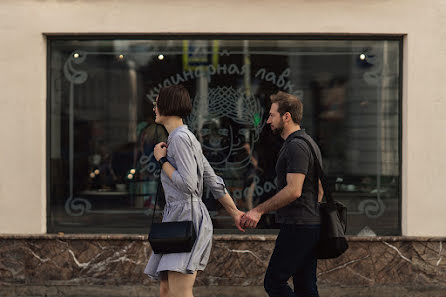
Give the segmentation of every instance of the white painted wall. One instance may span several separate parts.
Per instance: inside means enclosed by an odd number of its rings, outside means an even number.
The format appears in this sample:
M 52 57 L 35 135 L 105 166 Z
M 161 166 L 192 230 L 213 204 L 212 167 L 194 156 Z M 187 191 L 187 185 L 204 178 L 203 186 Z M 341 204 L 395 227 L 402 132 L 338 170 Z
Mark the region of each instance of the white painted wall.
M 407 34 L 404 50 L 403 101 L 403 235 L 446 236 L 446 199 L 442 185 L 446 163 L 444 156 L 446 149 L 445 129 L 446 125 L 446 69 L 446 1 L 438 0 L 421 1 L 417 0 L 376 0 L 362 1 L 346 0 L 216 1 L 192 0 L 187 1 L 173 0 L 156 1 L 142 0 L 117 1 L 97 0 L 65 1 L 47 0 L 2 0 L 0 4 L 0 136 L 0 233 L 46 233 L 46 33 L 266 33 L 345 34 Z

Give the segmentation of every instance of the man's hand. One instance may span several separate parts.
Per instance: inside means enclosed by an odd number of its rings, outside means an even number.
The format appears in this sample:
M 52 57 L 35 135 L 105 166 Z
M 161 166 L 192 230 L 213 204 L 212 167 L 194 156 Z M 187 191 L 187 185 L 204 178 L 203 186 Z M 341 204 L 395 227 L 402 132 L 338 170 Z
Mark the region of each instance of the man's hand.
M 255 228 L 257 225 L 262 215 L 261 211 L 260 213 L 256 208 L 254 208 L 242 216 L 241 221 L 241 227 L 248 228 Z
M 164 142 L 159 142 L 154 148 L 154 156 L 157 161 L 159 161 L 162 157 L 166 157 L 167 153 L 167 144 Z

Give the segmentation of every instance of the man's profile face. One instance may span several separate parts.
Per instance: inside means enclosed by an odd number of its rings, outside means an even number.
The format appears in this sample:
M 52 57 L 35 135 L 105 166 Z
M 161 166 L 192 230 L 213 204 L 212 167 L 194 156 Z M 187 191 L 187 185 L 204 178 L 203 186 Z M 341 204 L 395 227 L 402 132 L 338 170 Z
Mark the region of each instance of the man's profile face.
M 282 117 L 278 111 L 278 103 L 273 103 L 271 106 L 268 119 L 266 124 L 270 124 L 271 128 L 272 131 L 274 135 L 278 135 L 281 134 L 284 128 L 284 123 Z

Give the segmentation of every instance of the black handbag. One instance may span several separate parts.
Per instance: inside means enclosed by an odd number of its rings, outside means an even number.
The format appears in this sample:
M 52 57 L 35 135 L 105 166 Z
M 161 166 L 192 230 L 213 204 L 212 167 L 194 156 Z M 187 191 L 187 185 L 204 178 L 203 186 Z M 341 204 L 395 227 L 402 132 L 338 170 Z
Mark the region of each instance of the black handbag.
M 318 259 L 329 259 L 338 257 L 348 249 L 348 243 L 345 236 L 347 224 L 347 208 L 341 203 L 333 199 L 330 190 L 328 186 L 328 182 L 316 154 L 313 147 L 309 141 L 303 137 L 299 136 L 295 137 L 305 141 L 311 150 L 314 160 L 316 181 L 320 178 L 324 193 L 324 197 L 326 198 L 326 202 L 320 203 L 319 208 L 321 223 L 320 239 L 316 247 L 316 255 Z M 318 193 L 319 187 L 317 182 L 316 185 L 316 193 Z
M 161 193 L 161 180 L 158 186 L 152 218 L 152 222 L 150 231 L 148 237 L 152 249 L 155 254 L 181 253 L 186 252 L 190 252 L 196 240 L 196 232 L 192 221 L 193 215 L 192 194 L 191 197 L 191 221 L 178 221 L 170 222 L 154 223 L 155 210 L 158 198 L 158 193 Z

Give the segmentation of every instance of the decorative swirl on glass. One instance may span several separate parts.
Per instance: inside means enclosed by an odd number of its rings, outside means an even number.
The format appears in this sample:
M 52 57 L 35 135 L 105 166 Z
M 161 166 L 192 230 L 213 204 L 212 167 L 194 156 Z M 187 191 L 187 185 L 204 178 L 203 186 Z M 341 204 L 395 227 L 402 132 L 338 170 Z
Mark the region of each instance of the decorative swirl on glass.
M 76 84 L 82 84 L 87 80 L 88 76 L 87 72 L 85 71 L 78 70 L 73 67 L 73 64 L 79 64 L 83 63 L 86 59 L 87 55 L 87 53 L 83 51 L 73 51 L 70 56 L 66 61 L 64 65 L 64 74 L 65 76 L 71 83 Z

